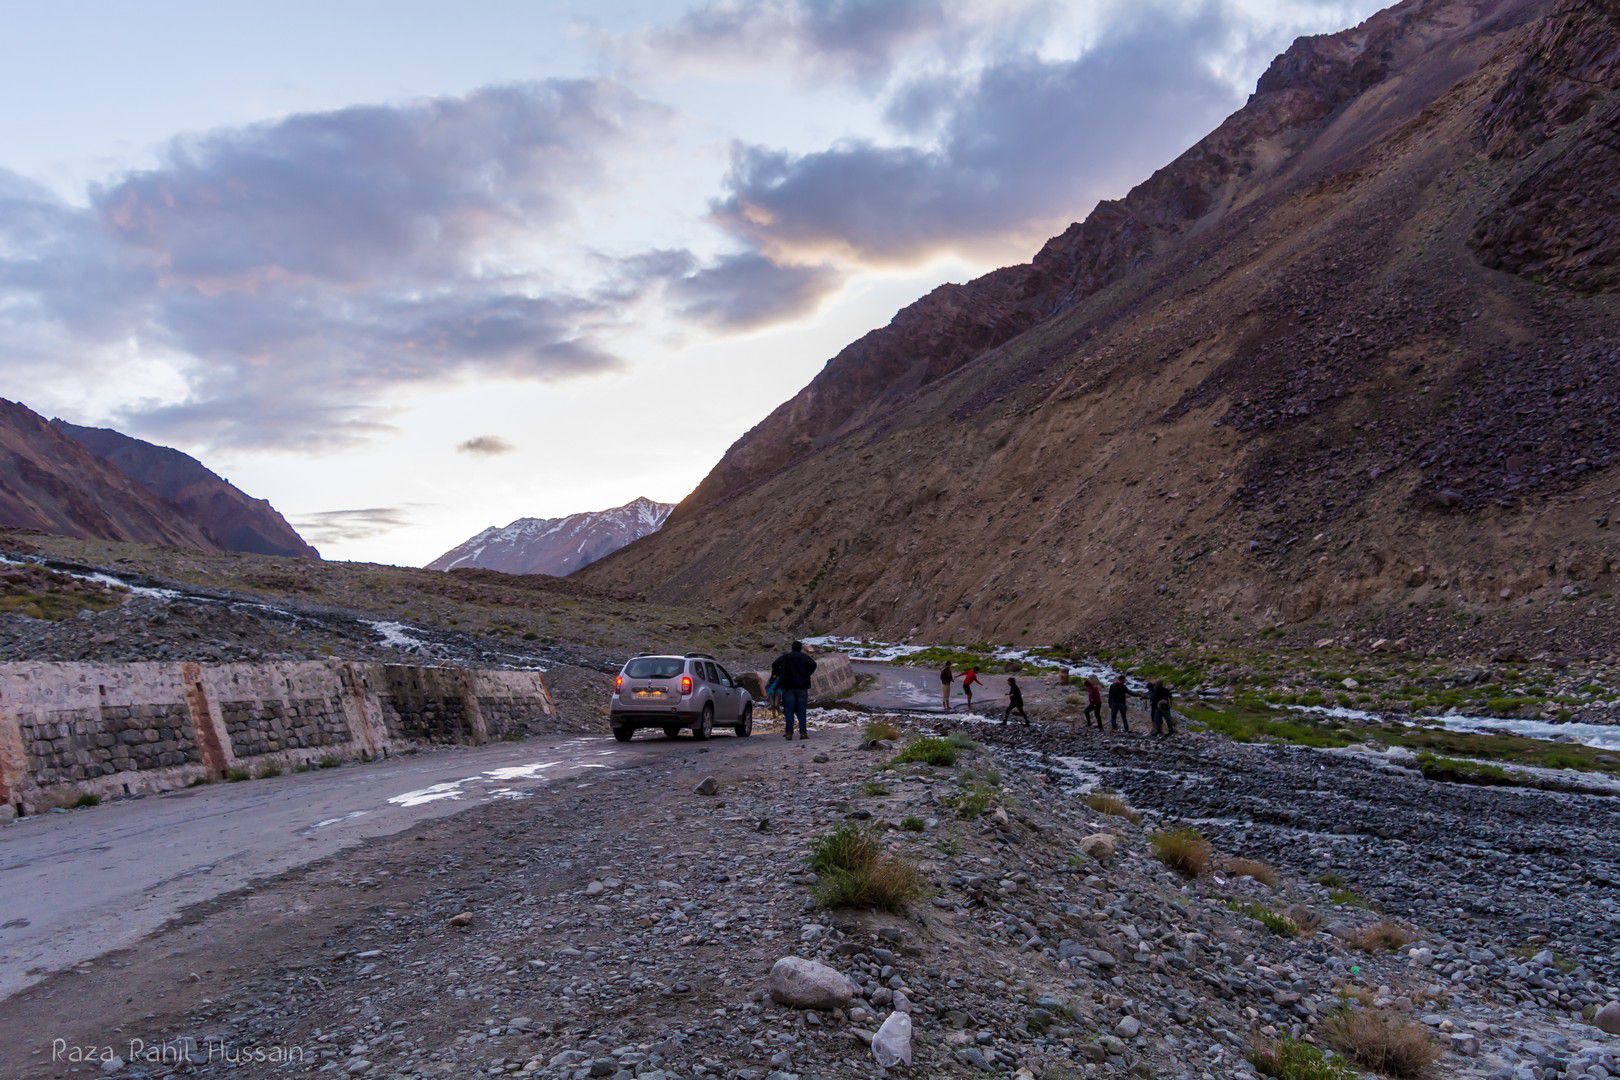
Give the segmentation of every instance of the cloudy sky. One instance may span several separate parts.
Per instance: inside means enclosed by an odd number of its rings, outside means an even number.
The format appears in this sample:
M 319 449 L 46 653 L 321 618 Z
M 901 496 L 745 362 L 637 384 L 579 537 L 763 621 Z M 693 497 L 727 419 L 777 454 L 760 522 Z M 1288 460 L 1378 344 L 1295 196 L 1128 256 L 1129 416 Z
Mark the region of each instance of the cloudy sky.
M 74 422 L 107 425 L 185 450 L 286 513 L 327 556 L 421 564 L 486 525 L 687 493 L 735 439 L 803 385 L 838 349 L 935 285 L 1028 258 L 1044 239 L 1162 166 L 1240 104 L 1269 59 L 1298 34 L 1337 30 L 1377 10 L 1377 0 L 806 0 L 536 3 L 520 0 L 108 4 L 63 0 L 49 4 L 5 2 L 0 80 L 0 394 Z

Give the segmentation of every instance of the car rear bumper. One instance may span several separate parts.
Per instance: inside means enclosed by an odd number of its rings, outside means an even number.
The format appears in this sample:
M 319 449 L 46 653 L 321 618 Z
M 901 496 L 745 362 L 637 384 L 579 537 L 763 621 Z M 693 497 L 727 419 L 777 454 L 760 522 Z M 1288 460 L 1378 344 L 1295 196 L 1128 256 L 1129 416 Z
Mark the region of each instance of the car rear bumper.
M 624 709 L 616 706 L 610 709 L 610 723 L 614 728 L 631 727 L 660 727 L 671 723 L 685 725 L 694 723 L 700 714 L 697 710 L 689 710 L 673 707 L 634 709 Z

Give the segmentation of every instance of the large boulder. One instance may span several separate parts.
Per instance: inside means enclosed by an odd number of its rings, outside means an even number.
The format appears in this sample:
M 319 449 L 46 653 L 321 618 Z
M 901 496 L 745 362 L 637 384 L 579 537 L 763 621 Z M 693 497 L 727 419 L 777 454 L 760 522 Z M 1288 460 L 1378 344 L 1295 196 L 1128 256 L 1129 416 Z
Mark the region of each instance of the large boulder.
M 1104 862 L 1114 857 L 1117 849 L 1117 840 L 1113 835 L 1106 833 L 1097 833 L 1086 836 L 1078 842 L 1079 849 L 1087 855 L 1100 862 Z
M 851 1004 L 854 995 L 851 983 L 843 974 L 816 961 L 789 955 L 778 960 L 772 967 L 769 978 L 769 991 L 773 1000 L 782 1005 L 803 1009 L 829 1010 L 846 1008 Z
M 1601 1030 L 1612 1035 L 1620 1035 L 1620 999 L 1608 1003 L 1598 1010 L 1594 1018 L 1594 1024 Z

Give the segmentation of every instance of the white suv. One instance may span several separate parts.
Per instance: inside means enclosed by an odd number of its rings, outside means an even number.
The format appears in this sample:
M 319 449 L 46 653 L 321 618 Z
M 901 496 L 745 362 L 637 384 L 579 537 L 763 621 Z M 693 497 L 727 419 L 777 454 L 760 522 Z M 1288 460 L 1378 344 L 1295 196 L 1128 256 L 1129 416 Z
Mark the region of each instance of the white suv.
M 628 742 L 639 728 L 660 728 L 669 739 L 688 727 L 696 739 L 707 739 L 716 727 L 731 727 L 740 738 L 751 735 L 753 700 L 749 692 L 734 681 L 728 672 L 708 654 L 690 654 L 683 656 L 650 655 L 630 658 L 616 678 L 609 717 L 616 740 Z

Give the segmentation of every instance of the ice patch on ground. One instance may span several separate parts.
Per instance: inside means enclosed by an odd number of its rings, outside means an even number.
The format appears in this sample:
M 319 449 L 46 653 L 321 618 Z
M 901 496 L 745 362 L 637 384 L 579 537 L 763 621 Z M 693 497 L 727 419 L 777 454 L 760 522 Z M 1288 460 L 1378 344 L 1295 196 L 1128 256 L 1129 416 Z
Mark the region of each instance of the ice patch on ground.
M 1281 707 L 1294 711 L 1340 719 L 1354 720 L 1359 722 L 1376 723 L 1383 722 L 1386 718 L 1378 714 L 1364 710 L 1335 706 L 1297 705 L 1285 705 Z
M 367 623 L 379 636 L 382 644 L 388 647 L 403 649 L 426 649 L 430 643 L 411 634 L 412 628 L 396 621 L 372 621 Z

